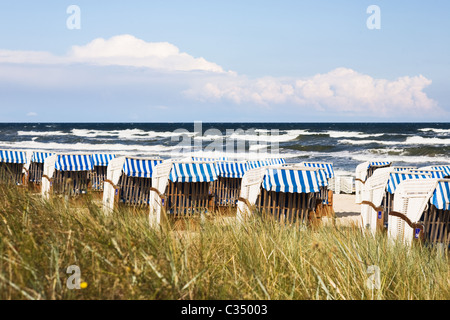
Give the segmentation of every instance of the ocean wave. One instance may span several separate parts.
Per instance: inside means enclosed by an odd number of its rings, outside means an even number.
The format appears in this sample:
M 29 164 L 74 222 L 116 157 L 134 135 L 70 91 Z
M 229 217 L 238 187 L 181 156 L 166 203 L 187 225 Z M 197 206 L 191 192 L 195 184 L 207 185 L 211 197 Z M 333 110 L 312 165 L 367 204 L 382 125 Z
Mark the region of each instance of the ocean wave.
M 433 138 L 429 138 L 417 136 L 412 136 L 414 137 L 409 137 L 407 138 L 405 143 L 407 144 L 411 144 L 430 145 L 450 145 L 450 139 Z
M 450 145 L 450 139 L 436 138 L 437 137 L 431 138 L 424 137 L 418 136 L 411 136 L 413 137 L 408 137 L 403 141 L 395 141 L 373 140 L 354 140 L 346 139 L 338 140 L 338 143 L 356 145 L 374 144 L 389 145 L 431 145 L 429 146 L 438 145 Z
M 373 140 L 354 140 L 344 139 L 342 140 L 338 140 L 338 143 L 342 144 L 357 145 L 374 144 L 389 145 L 393 145 L 402 144 L 406 142 L 397 141 L 393 141 Z
M 20 136 L 61 136 L 70 135 L 70 133 L 68 133 L 60 131 L 17 131 L 17 135 Z
M 350 154 L 345 155 L 352 159 L 360 162 L 371 161 L 387 161 L 409 163 L 429 163 L 430 165 L 438 163 L 450 163 L 450 159 L 444 156 L 440 157 L 424 156 L 407 156 L 401 155 L 379 156 L 375 156 L 369 153 L 358 153 Z M 344 155 L 335 155 L 335 157 L 341 157 Z
M 120 139 L 125 140 L 133 140 L 165 138 L 169 138 L 184 135 L 193 135 L 193 133 L 190 133 L 184 130 L 175 130 L 171 132 L 146 131 L 141 129 L 134 129 L 112 130 L 102 130 L 80 129 L 74 129 L 70 132 L 75 136 L 91 138 L 102 137 L 108 137 Z
M 446 129 L 430 128 L 421 128 L 423 129 L 418 129 L 418 131 L 427 132 L 429 131 L 441 134 L 450 134 L 450 129 Z
M 366 133 L 354 131 L 326 131 L 328 132 L 323 132 L 323 134 L 327 134 L 332 138 L 355 138 L 353 137 L 360 138 L 379 137 L 384 135 L 386 133 Z
M 287 130 L 288 134 L 292 135 L 301 136 L 310 136 L 314 135 L 321 136 L 328 136 L 332 138 L 351 138 L 355 137 L 360 138 L 379 137 L 384 135 L 386 133 L 365 133 L 358 131 L 338 131 L 334 130 L 322 131 L 295 130 Z
M 2 141 L 0 144 L 0 148 L 11 148 L 23 150 L 44 150 L 58 152 L 103 152 L 116 153 L 125 155 L 134 154 L 145 154 L 168 153 L 178 149 L 180 147 L 174 146 L 169 146 L 157 145 L 151 146 L 135 145 L 113 144 L 100 144 L 78 143 L 68 144 L 52 142 L 48 143 L 34 141 L 6 142 Z

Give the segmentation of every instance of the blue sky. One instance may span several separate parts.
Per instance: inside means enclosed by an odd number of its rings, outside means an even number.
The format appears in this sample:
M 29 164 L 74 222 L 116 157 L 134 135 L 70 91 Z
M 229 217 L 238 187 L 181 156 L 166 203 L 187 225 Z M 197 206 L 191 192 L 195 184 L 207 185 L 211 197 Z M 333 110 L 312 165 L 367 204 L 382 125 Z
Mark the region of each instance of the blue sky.
M 313 122 L 354 121 L 448 121 L 450 117 L 450 18 L 450 1 L 402 1 L 360 0 L 330 1 L 130 1 L 19 1 L 1 3 L 0 12 L 0 122 L 138 121 L 147 122 L 212 121 Z M 370 15 L 366 11 L 371 4 L 380 7 L 380 30 L 370 30 L 365 23 Z M 80 7 L 80 29 L 68 30 L 66 22 L 70 15 L 66 11 L 70 4 Z

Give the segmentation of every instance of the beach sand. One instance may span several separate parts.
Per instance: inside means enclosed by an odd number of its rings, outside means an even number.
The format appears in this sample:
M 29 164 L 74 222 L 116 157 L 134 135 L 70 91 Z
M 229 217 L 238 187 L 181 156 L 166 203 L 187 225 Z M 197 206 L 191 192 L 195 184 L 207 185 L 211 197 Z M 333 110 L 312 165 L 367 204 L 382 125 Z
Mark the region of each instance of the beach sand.
M 346 225 L 359 224 L 360 218 L 360 205 L 355 203 L 355 194 L 333 194 L 333 207 L 335 212 L 336 218 L 336 225 Z M 324 223 L 328 223 L 327 218 L 324 218 Z

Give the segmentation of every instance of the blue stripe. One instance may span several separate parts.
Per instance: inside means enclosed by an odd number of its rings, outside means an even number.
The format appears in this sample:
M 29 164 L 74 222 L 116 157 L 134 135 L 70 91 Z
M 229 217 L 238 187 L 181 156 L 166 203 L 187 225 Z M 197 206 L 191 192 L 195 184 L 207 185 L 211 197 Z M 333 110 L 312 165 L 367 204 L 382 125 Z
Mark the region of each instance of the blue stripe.
M 319 187 L 320 183 L 319 178 L 316 171 L 281 169 L 267 169 L 264 177 L 262 185 L 263 188 L 269 191 L 284 192 L 306 193 L 317 192 L 321 192 Z M 289 189 L 289 183 L 293 184 L 292 185 L 292 190 Z M 296 178 L 298 178 L 299 183 L 296 183 Z M 307 183 L 309 186 L 308 188 Z
M 8 150 L 0 150 L 0 162 L 9 163 L 16 163 L 25 164 L 26 162 L 26 156 L 25 152 L 20 151 Z

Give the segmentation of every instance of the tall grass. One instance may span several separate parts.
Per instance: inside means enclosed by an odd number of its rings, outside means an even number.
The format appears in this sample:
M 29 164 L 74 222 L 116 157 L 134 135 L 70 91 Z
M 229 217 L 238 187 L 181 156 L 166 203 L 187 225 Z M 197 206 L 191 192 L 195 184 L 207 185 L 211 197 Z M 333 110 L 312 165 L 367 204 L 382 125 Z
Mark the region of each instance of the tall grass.
M 57 198 L 47 201 L 22 189 L 0 186 L 0 299 L 277 299 L 450 299 L 449 261 L 447 255 L 441 256 L 432 248 L 417 246 L 409 248 L 397 243 L 392 243 L 383 235 L 373 237 L 356 228 L 325 226 L 316 229 L 285 226 L 257 215 L 238 226 L 232 218 L 209 217 L 199 226 L 180 231 L 168 226 L 153 229 L 149 227 L 147 213 L 124 208 L 106 216 L 94 200 L 87 198 L 76 204 Z M 88 284 L 85 289 L 68 289 L 66 282 L 71 274 L 65 272 L 70 264 L 80 267 L 82 281 Z M 378 288 L 371 287 L 370 265 L 379 269 L 380 281 Z

